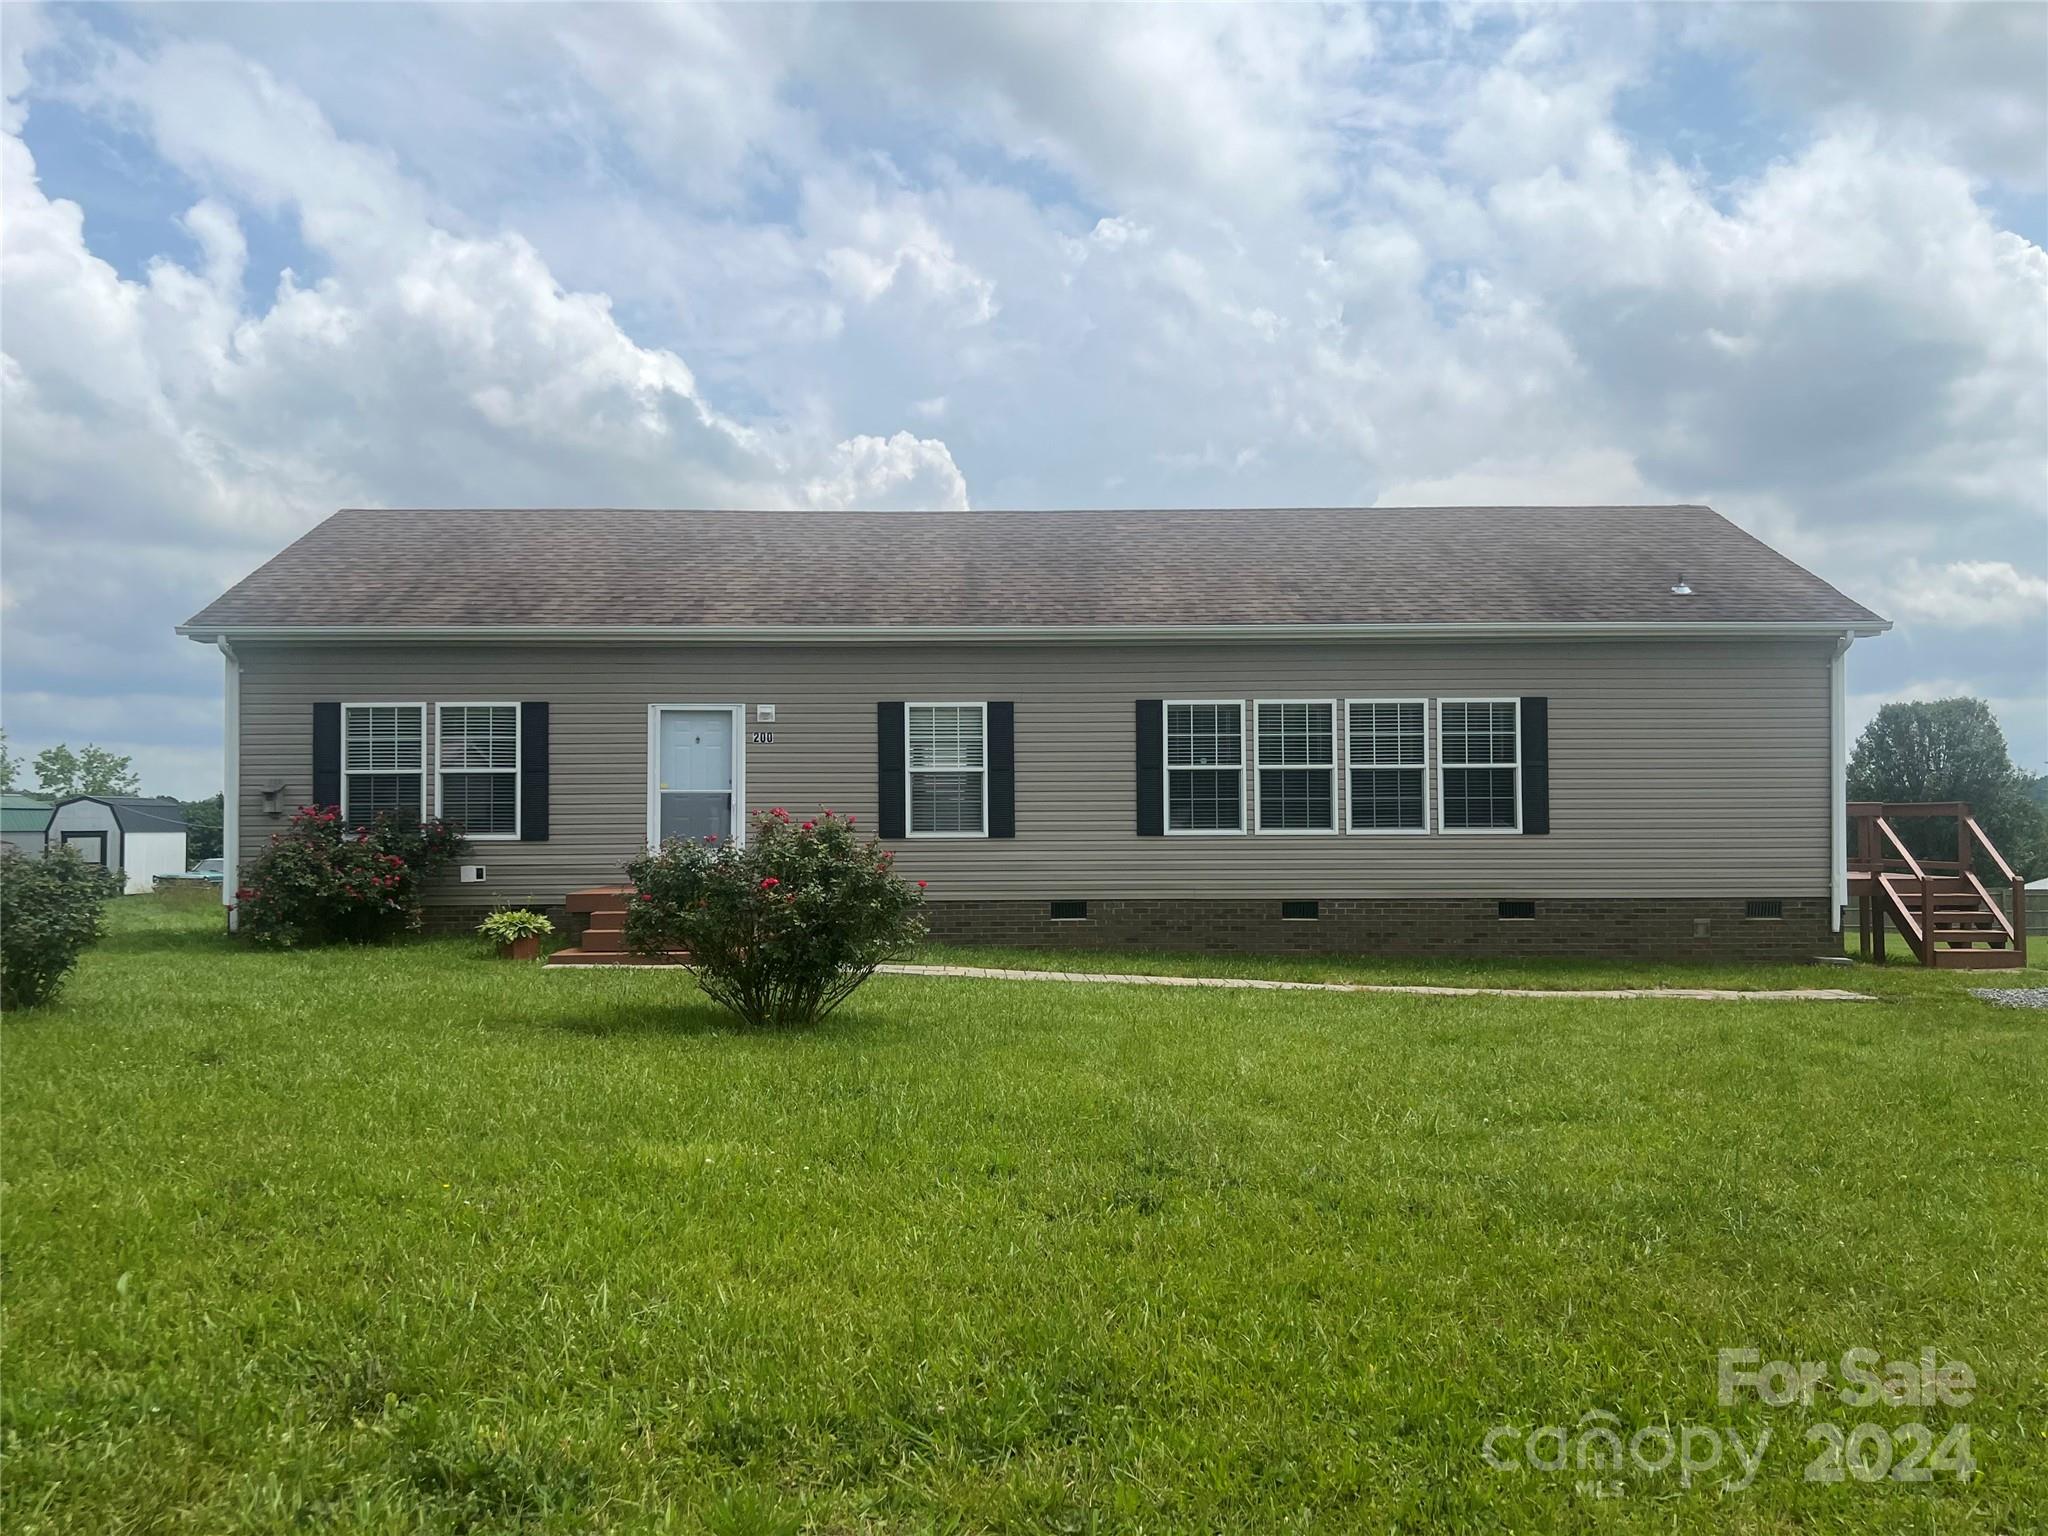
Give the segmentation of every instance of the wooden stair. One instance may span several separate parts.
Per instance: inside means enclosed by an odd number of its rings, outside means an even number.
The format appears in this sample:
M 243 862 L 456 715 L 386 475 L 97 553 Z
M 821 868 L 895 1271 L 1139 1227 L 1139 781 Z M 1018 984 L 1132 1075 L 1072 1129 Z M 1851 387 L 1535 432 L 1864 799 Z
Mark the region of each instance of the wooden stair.
M 678 966 L 688 959 L 686 951 L 677 950 L 645 955 L 628 949 L 624 930 L 627 908 L 635 893 L 630 885 L 586 889 L 569 895 L 565 902 L 578 941 L 575 946 L 560 949 L 547 956 L 547 966 L 578 967 L 607 966 Z
M 1856 827 L 1856 848 L 1849 861 L 1849 883 L 1859 911 L 1859 947 L 1865 958 L 1885 959 L 1885 925 L 1888 918 L 1923 966 L 1957 969 L 2018 969 L 2026 964 L 2025 887 L 1962 803 L 1905 804 L 1857 802 L 1847 807 Z M 1891 822 L 1904 817 L 1952 817 L 1957 823 L 1957 856 L 1953 860 L 1914 856 L 1901 840 Z M 1980 854 L 2011 889 L 2011 911 L 2001 908 L 1972 866 Z

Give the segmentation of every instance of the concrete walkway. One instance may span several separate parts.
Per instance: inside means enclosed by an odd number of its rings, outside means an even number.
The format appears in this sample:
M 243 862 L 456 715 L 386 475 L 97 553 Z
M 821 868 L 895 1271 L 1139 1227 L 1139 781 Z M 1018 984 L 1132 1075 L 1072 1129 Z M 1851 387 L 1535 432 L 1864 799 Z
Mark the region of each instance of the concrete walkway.
M 1378 993 L 1448 997 L 1483 996 L 1559 1000 L 1679 999 L 1713 1001 L 1877 1002 L 1870 994 L 1831 988 L 1775 990 L 1744 990 L 1705 988 L 1556 989 L 1304 982 L 1247 978 L 1221 978 L 1031 970 L 954 966 L 883 964 L 877 973 L 908 976 L 1078 983 L 1103 983 L 1148 986 L 1349 993 Z

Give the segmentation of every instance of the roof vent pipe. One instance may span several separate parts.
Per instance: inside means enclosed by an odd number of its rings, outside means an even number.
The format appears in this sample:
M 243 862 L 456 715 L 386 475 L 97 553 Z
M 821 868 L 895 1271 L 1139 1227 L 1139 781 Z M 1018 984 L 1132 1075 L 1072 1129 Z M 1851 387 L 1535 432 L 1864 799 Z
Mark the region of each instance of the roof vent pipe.
M 1692 595 L 1692 589 L 1687 582 L 1683 574 L 1681 573 L 1669 590 L 1675 595 Z

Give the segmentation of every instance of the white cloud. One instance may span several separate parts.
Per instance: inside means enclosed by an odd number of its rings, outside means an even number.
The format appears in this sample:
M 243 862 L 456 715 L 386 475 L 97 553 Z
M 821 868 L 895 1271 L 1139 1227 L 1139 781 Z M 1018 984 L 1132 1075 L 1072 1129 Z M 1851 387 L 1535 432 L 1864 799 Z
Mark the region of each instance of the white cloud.
M 567 290 L 519 233 L 460 233 L 384 155 L 340 139 L 308 98 L 222 47 L 174 43 L 151 57 L 110 50 L 79 98 L 136 116 L 162 154 L 216 194 L 200 199 L 182 221 L 202 255 L 194 267 L 158 257 L 142 281 L 127 280 L 92 253 L 81 208 L 46 196 L 22 138 L 0 137 L 5 230 L 1 275 L 9 676 L 80 681 L 97 675 L 191 689 L 215 669 L 196 648 L 169 641 L 169 627 L 320 516 L 343 504 L 966 505 L 966 484 L 943 443 L 908 435 L 830 437 L 821 424 L 744 423 L 714 407 L 680 356 L 633 341 L 602 294 Z M 231 200 L 292 217 L 327 270 L 314 282 L 285 274 L 275 294 L 251 308 L 242 296 L 247 244 Z M 9 714 L 47 720 L 49 702 L 11 696 Z M 82 734 L 83 725 L 48 719 L 49 735 Z
M 1569 504 L 1639 506 L 1672 501 L 1672 496 L 1644 482 L 1632 460 L 1616 450 L 1593 450 L 1518 461 L 1478 460 L 1468 469 L 1432 479 L 1392 483 L 1379 492 L 1377 506 L 1498 506 Z
M 877 78 L 906 114 L 943 109 L 954 132 L 995 144 L 1015 159 L 1048 165 L 1125 205 L 1274 213 L 1339 187 L 1342 122 L 1330 109 L 1358 104 L 1351 73 L 1375 52 L 1375 26 L 1363 12 L 1329 12 L 1283 7 L 1108 7 L 987 6 L 819 12 L 810 38 L 820 53 L 813 83 L 829 96 L 868 90 Z
M 942 507 L 965 510 L 969 504 L 966 483 L 943 444 L 900 432 L 888 438 L 860 436 L 841 444 L 823 471 L 803 485 L 800 499 L 804 505 L 825 509 L 862 508 L 884 510 Z
M 914 289 L 916 297 L 957 324 L 985 324 L 998 313 L 995 284 L 958 257 L 952 242 L 934 227 L 920 200 L 901 193 L 883 193 L 872 182 L 812 180 L 805 188 L 805 224 L 811 237 L 824 247 L 819 266 L 840 296 L 869 305 L 902 288 Z
M 2024 573 L 2008 562 L 1965 560 L 1931 568 L 1911 561 L 1899 574 L 1889 592 L 1892 615 L 1950 629 L 2027 629 L 2042 646 L 2035 658 L 2048 668 L 2048 578 Z
M 1796 102 L 1826 110 L 1878 111 L 1907 123 L 1957 157 L 1976 175 L 1999 177 L 2039 189 L 2048 179 L 2048 95 L 2041 86 L 2048 73 L 2048 10 L 2033 4 L 1801 4 L 1736 4 L 1703 9 L 1688 18 L 1701 40 L 1741 51 L 1763 97 L 1781 106 Z
M 1142 224 L 1113 215 L 1107 215 L 1098 220 L 1090 235 L 1096 244 L 1113 251 L 1121 249 L 1128 245 L 1142 245 L 1150 241 L 1152 231 Z
M 544 36 L 597 91 L 627 108 L 622 118 L 641 156 L 670 179 L 722 204 L 743 197 L 749 164 L 771 161 L 807 131 L 801 114 L 786 105 L 778 91 L 784 75 L 778 59 L 788 46 L 786 18 L 770 7 L 733 10 L 700 6 L 631 6 L 561 7 L 545 14 Z M 481 27 L 530 30 L 538 13 L 479 6 L 473 20 Z

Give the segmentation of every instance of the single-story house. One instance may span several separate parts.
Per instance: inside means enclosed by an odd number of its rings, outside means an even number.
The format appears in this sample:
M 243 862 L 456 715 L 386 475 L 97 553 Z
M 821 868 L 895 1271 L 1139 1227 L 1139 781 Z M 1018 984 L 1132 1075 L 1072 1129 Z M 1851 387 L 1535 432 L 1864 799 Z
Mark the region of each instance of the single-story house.
M 0 792 L 0 841 L 24 854 L 39 855 L 44 851 L 53 802 L 50 798 L 23 792 Z
M 227 858 L 246 860 L 299 804 L 338 805 L 351 821 L 386 807 L 459 819 L 474 849 L 431 901 L 473 918 L 506 903 L 560 907 L 578 889 L 618 882 L 626 859 L 668 836 L 744 838 L 748 811 L 834 809 L 875 830 L 927 892 L 935 935 L 965 941 L 1339 952 L 1572 952 L 1805 958 L 1833 948 L 1844 894 L 1844 652 L 1888 622 L 1703 506 L 940 513 L 387 509 L 339 511 L 179 628 L 225 657 Z
M 75 795 L 59 800 L 52 810 L 47 835 L 50 846 L 64 845 L 88 860 L 123 874 L 126 895 L 152 892 L 156 875 L 184 872 L 186 866 L 186 830 L 181 803 L 170 797 Z

